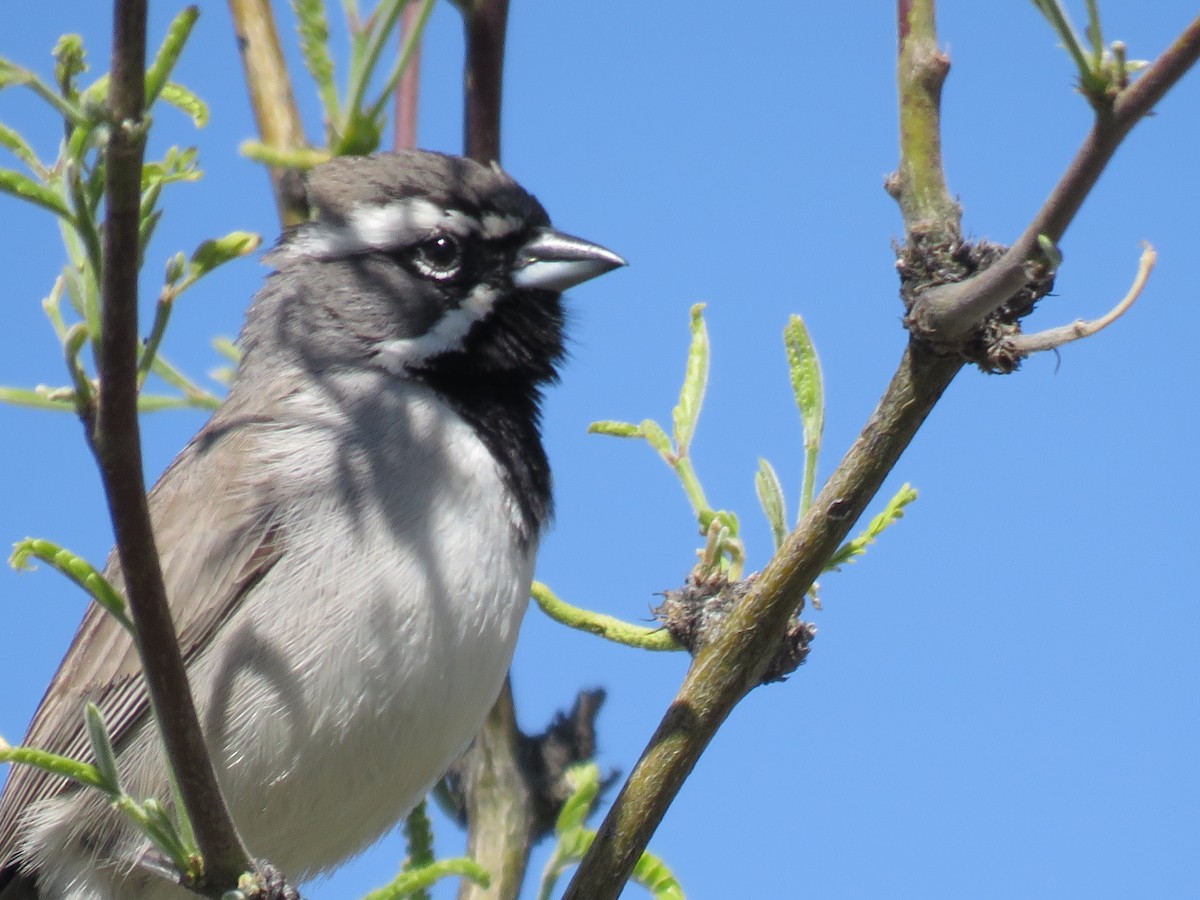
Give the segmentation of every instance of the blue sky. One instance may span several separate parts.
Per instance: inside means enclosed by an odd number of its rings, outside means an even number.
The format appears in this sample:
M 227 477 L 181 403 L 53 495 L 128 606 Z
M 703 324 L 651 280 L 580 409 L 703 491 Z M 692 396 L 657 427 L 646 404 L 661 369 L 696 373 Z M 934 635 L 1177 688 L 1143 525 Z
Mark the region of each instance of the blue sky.
M 809 615 L 820 630 L 807 664 L 787 683 L 757 690 L 732 714 L 652 841 L 692 897 L 1179 897 L 1200 895 L 1199 654 L 1196 439 L 1192 337 L 1200 326 L 1195 123 L 1200 83 L 1194 73 L 1131 135 L 1063 241 L 1064 269 L 1030 328 L 1099 316 L 1127 290 L 1144 239 L 1157 247 L 1161 261 L 1137 307 L 1098 337 L 1031 360 L 1013 377 L 960 374 L 883 489 L 911 481 L 921 498 L 863 561 L 823 580 L 824 610 Z M 570 292 L 572 356 L 547 404 L 546 438 L 556 475 L 559 516 L 539 562 L 539 577 L 570 601 L 635 621 L 689 570 L 697 540 L 682 491 L 648 447 L 585 434 L 593 419 L 669 419 L 684 364 L 689 306 L 705 301 L 713 346 L 712 384 L 693 451 L 711 501 L 741 514 L 751 569 L 765 564 L 772 543 L 752 490 L 758 457 L 772 460 L 794 499 L 799 491 L 801 441 L 780 339 L 788 314 L 804 315 L 822 356 L 828 402 L 823 479 L 858 432 L 894 368 L 904 344 L 891 243 L 903 226 L 881 182 L 897 163 L 893 13 L 889 3 L 772 5 L 515 2 L 512 10 L 503 161 L 567 230 L 609 245 L 631 266 Z M 1030 3 L 956 3 L 940 9 L 941 40 L 954 61 L 944 100 L 947 178 L 963 204 L 968 235 L 1013 241 L 1060 175 L 1090 123 L 1068 59 Z M 177 76 L 212 104 L 212 123 L 200 133 L 173 110 L 159 112 L 155 141 L 199 146 L 206 181 L 175 188 L 146 270 L 148 297 L 169 254 L 235 228 L 278 233 L 263 171 L 238 157 L 237 143 L 254 134 L 225 5 L 208 3 Z M 535 732 L 581 688 L 603 685 L 610 695 L 600 721 L 600 764 L 629 771 L 686 671 L 685 658 L 639 653 L 552 625 L 535 610 L 529 614 L 513 672 L 523 726 Z M 101 561 L 112 541 L 93 466 L 70 416 L 0 407 L 0 543 L 40 535 Z M 0 639 L 0 735 L 18 740 L 82 613 L 82 597 L 54 573 L 0 570 L 0 599 L 8 625 Z M 38 307 L 62 261 L 52 220 L 0 197 L 5 234 L 0 384 L 63 383 L 60 350 Z M 219 272 L 181 302 L 164 351 L 197 375 L 217 364 L 209 337 L 234 334 L 265 269 L 246 260 Z M 457 15 L 443 4 L 430 21 L 420 143 L 451 152 L 461 147 Z M 107 5 L 70 0 L 49 15 L 8 17 L 0 54 L 49 73 L 49 50 L 61 31 L 82 32 L 99 68 L 107 57 Z M 1145 5 L 1105 3 L 1108 36 L 1126 40 L 1131 58 L 1153 58 L 1196 13 L 1180 0 Z M 394 837 L 305 895 L 340 900 L 390 879 L 403 851 Z M 197 413 L 163 413 L 145 421 L 147 471 L 154 478 L 204 419 Z M 27 94 L 0 92 L 0 120 L 28 131 L 52 157 L 57 127 Z M 314 139 L 321 128 L 312 90 L 298 86 Z M 152 43 L 177 9 L 162 2 L 153 10 Z M 462 838 L 442 822 L 439 851 L 457 854 Z

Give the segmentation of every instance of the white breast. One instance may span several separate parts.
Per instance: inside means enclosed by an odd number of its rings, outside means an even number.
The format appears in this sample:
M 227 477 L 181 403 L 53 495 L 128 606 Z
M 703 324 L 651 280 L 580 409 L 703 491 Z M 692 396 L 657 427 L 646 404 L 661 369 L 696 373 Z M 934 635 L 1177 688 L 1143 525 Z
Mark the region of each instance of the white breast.
M 223 774 L 234 812 L 253 853 L 269 858 L 295 877 L 327 868 L 371 842 L 414 805 L 477 732 L 506 674 L 528 594 L 535 549 L 517 540 L 517 515 L 494 459 L 470 427 L 432 392 L 419 384 L 371 375 L 331 383 L 329 392 L 303 394 L 289 402 L 292 424 L 271 434 L 263 449 L 283 511 L 284 555 L 260 582 L 219 643 L 198 665 L 196 681 L 210 732 L 217 732 L 227 758 Z M 367 423 L 378 440 L 359 439 Z

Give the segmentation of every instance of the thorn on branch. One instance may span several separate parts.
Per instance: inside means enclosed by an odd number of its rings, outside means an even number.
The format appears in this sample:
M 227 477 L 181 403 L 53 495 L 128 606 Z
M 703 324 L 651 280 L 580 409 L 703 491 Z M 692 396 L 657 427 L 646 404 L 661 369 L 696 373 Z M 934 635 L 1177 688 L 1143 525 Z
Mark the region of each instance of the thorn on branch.
M 1019 334 L 1009 340 L 1012 352 L 1024 357 L 1036 353 L 1054 349 L 1067 343 L 1094 335 L 1112 324 L 1129 309 L 1142 293 L 1157 259 L 1156 251 L 1146 243 L 1139 261 L 1138 271 L 1128 293 L 1109 312 L 1100 318 L 1091 321 L 1077 320 L 1073 323 L 1029 335 Z
M 664 591 L 664 601 L 653 611 L 656 618 L 693 656 L 716 637 L 733 607 L 748 594 L 757 576 L 753 574 L 743 580 L 731 582 L 718 573 L 701 580 L 692 572 L 681 589 Z M 784 680 L 804 662 L 809 652 L 809 646 L 816 634 L 816 627 L 799 619 L 803 601 L 791 618 L 778 650 L 764 670 L 759 683 L 765 684 Z

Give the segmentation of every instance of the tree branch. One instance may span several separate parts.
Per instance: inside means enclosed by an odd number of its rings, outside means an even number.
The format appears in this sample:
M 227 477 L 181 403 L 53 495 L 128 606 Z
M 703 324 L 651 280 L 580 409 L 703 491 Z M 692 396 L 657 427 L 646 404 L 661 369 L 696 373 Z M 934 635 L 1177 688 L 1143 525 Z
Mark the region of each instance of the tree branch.
M 421 43 L 418 43 L 396 87 L 394 102 L 394 120 L 393 149 L 413 148 L 417 147 L 420 78 L 421 66 Z M 414 27 L 420 12 L 420 5 L 412 1 L 404 8 L 400 38 L 401 45 Z
M 484 163 L 500 159 L 500 140 L 502 83 L 508 7 L 508 0 L 466 0 L 462 5 L 466 36 L 466 54 L 464 80 L 465 94 L 465 155 Z
M 1114 99 L 1110 109 L 1099 109 L 1093 126 L 1065 173 L 1022 235 L 997 262 L 973 278 L 928 292 L 919 297 L 908 318 L 916 335 L 942 343 L 951 343 L 961 339 L 1012 296 L 1012 285 L 1025 283 L 1027 264 L 1040 258 L 1039 235 L 1045 235 L 1054 245 L 1059 242 L 1124 138 L 1138 121 L 1149 113 L 1165 94 L 1200 58 L 1200 18 L 1194 20 L 1161 56 Z
M 757 683 L 791 616 L 825 563 L 855 523 L 962 364 L 956 356 L 939 356 L 921 342 L 912 340 L 874 414 L 797 527 L 765 569 L 743 602 L 735 606 L 723 631 L 697 654 L 682 686 L 606 818 L 566 892 L 563 900 L 605 900 L 617 897 L 665 812 L 714 734 L 737 702 Z M 933 0 L 898 0 L 901 168 L 887 186 L 900 203 L 908 239 L 914 244 L 950 246 L 959 242 L 961 211 L 947 190 L 941 169 L 939 96 L 949 62 L 937 49 Z M 1112 109 L 1116 124 L 1099 123 L 1045 208 L 1010 253 L 1019 258 L 1022 278 L 1002 274 L 1006 285 L 1025 285 L 1024 264 L 1038 246 L 1038 234 L 1059 238 L 1123 136 L 1179 78 L 1200 52 L 1200 29 L 1193 25 L 1129 92 L 1122 94 Z M 981 278 L 996 277 L 989 268 Z
M 295 150 L 306 146 L 303 125 L 294 96 L 275 21 L 269 0 L 228 0 L 241 57 L 250 101 L 259 134 L 264 145 L 282 150 Z M 269 171 L 272 189 L 281 222 L 286 226 L 308 219 L 307 200 L 301 177 L 296 170 L 271 167 Z
M 102 321 L 98 366 L 100 374 L 99 401 L 94 430 L 88 435 L 102 475 L 133 620 L 137 626 L 138 648 L 156 719 L 205 863 L 205 883 L 217 886 L 211 897 L 236 884 L 238 876 L 254 867 L 233 826 L 207 754 L 170 613 L 149 515 L 143 473 L 137 403 L 139 212 L 146 123 L 143 117 L 146 40 L 146 0 L 118 0 L 114 8 L 114 39 L 108 103 L 110 134 L 105 160 L 106 173 Z
M 1157 259 L 1157 253 L 1147 244 L 1139 261 L 1139 267 L 1133 283 L 1126 295 L 1107 313 L 1098 319 L 1089 321 L 1077 320 L 1073 323 L 1031 334 L 1015 335 L 1010 341 L 1013 352 L 1022 356 L 1054 349 L 1067 343 L 1091 336 L 1106 328 L 1122 316 L 1141 295 Z

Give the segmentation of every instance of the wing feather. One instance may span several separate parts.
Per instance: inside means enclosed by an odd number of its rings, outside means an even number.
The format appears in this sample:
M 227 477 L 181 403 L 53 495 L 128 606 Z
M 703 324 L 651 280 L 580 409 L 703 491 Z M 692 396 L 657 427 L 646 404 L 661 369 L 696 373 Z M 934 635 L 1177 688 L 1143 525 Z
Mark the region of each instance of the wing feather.
M 281 558 L 282 549 L 266 486 L 251 475 L 262 468 L 253 465 L 261 428 L 270 418 L 239 416 L 236 403 L 228 402 L 169 467 L 149 495 L 150 511 L 160 555 L 169 603 L 186 661 L 200 653 L 261 577 Z M 149 712 L 149 700 L 133 640 L 117 621 L 96 604 L 91 604 L 34 717 L 24 743 L 62 755 L 92 761 L 82 710 L 88 700 L 100 706 L 117 749 Z M 0 802 L 0 866 L 12 857 L 22 814 L 32 804 L 72 788 L 72 782 L 27 766 L 16 766 L 10 775 Z M 115 552 L 109 557 L 105 576 L 123 593 L 124 586 Z

